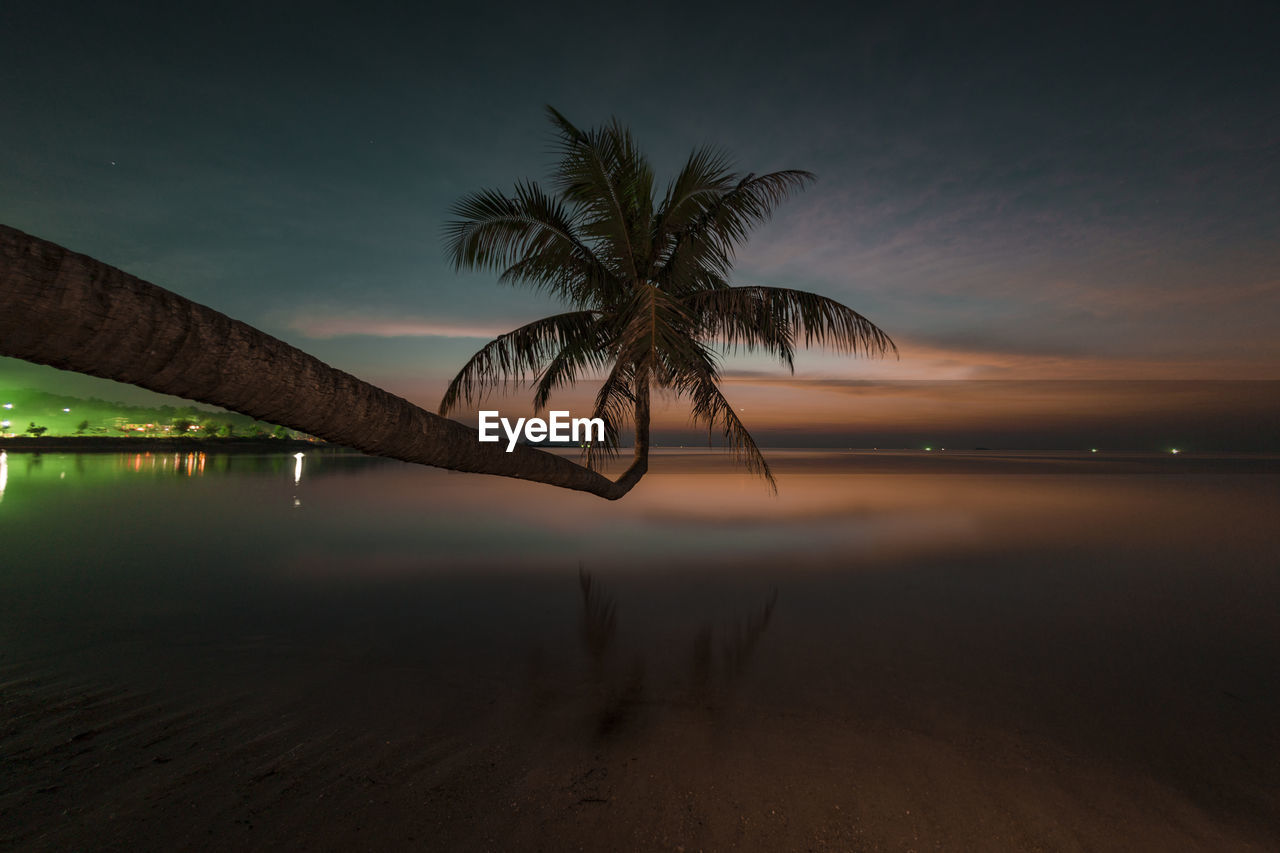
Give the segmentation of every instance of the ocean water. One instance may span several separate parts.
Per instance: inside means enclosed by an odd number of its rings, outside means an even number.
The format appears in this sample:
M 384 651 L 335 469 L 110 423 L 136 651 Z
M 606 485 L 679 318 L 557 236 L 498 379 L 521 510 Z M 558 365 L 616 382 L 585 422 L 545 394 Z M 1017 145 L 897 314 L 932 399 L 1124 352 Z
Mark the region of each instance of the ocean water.
M 615 503 L 550 487 L 341 454 L 259 456 L 6 453 L 0 471 L 0 670 L 14 680 L 35 673 L 153 693 L 179 703 L 230 701 L 305 720 L 305 730 L 477 738 L 498 730 L 512 751 L 537 743 L 669 757 L 674 731 L 717 755 L 736 760 L 773 747 L 809 779 L 850 780 L 848 766 L 879 754 L 884 778 L 943 790 L 1023 771 L 1088 813 L 1090 779 L 1110 779 L 1099 801 L 1140 790 L 1248 838 L 1275 838 L 1280 801 L 1280 467 L 1274 458 L 1047 454 L 772 451 L 778 495 L 715 453 L 666 450 L 634 493 Z M 875 743 L 900 744 L 909 733 L 954 757 L 938 767 Z M 11 797 L 32 797 L 20 778 L 37 770 L 20 762 L 9 767 Z

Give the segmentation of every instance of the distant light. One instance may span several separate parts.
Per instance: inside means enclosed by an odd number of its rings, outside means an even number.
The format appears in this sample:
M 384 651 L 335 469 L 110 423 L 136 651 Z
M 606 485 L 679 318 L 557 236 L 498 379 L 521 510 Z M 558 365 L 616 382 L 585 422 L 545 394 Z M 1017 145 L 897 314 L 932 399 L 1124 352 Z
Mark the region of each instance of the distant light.
M 13 408 L 13 404 L 11 403 L 3 403 L 3 408 L 7 409 L 11 409 Z
M 1170 452 L 1175 455 L 1176 455 L 1181 452 L 1178 448 L 1173 448 Z
M 7 420 L 2 420 L 4 421 L 0 421 L 0 428 L 7 428 L 11 426 L 11 421 Z
M 924 449 L 927 451 L 932 451 L 932 447 L 930 446 L 926 446 Z
M 1097 453 L 1098 451 L 1098 449 L 1096 448 L 1092 448 L 1091 451 L 1093 453 Z
M 70 413 L 70 408 L 64 408 L 61 410 L 65 413 Z

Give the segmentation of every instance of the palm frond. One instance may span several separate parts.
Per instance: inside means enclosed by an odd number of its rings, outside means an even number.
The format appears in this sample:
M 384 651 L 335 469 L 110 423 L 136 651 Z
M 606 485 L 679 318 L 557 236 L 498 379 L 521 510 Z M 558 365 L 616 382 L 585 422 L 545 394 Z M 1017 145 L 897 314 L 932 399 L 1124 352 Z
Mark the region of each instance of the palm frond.
M 719 430 L 724 441 L 733 456 L 743 462 L 749 471 L 764 478 L 771 492 L 777 493 L 777 485 L 767 462 L 750 434 L 742 423 L 732 406 L 723 395 L 717 384 L 718 376 L 704 371 L 695 371 L 685 386 L 684 394 L 691 399 L 691 418 L 707 426 L 709 437 Z
M 488 390 L 511 379 L 521 380 L 528 374 L 541 370 L 544 364 L 575 342 L 592 338 L 597 332 L 598 312 L 588 310 L 565 313 L 537 320 L 498 337 L 487 344 L 472 357 L 451 382 L 440 404 L 439 413 L 444 416 L 463 402 L 469 404 L 483 398 Z
M 631 282 L 639 279 L 638 249 L 643 249 L 652 213 L 652 170 L 628 131 L 615 120 L 604 127 L 585 131 L 579 129 L 548 105 L 548 111 L 560 137 L 558 149 L 560 161 L 552 176 L 555 189 L 571 206 L 585 236 L 593 240 L 596 251 L 607 258 L 615 272 Z
M 548 404 L 553 391 L 558 388 L 574 384 L 580 373 L 586 370 L 603 370 L 612 362 L 616 347 L 613 334 L 607 319 L 599 316 L 588 334 L 581 334 L 568 341 L 563 347 L 547 364 L 535 382 L 534 408 L 536 412 L 542 411 Z
M 812 173 L 801 170 L 784 170 L 760 175 L 749 174 L 707 202 L 703 211 L 673 233 L 673 241 L 663 266 L 664 284 L 679 285 L 680 276 L 676 273 L 712 271 L 727 280 L 737 245 L 742 244 L 754 226 L 767 221 L 778 204 L 816 179 Z
M 587 300 L 595 290 L 607 290 L 612 284 L 608 270 L 578 233 L 579 227 L 562 202 L 546 194 L 535 182 L 517 183 L 514 196 L 507 196 L 496 190 L 484 190 L 464 196 L 451 210 L 459 218 L 446 223 L 444 229 L 446 251 L 455 269 L 498 269 L 507 282 L 523 281 L 551 291 L 578 304 Z
M 690 414 L 693 421 L 707 426 L 709 439 L 718 429 L 732 455 L 743 462 L 750 471 L 763 477 L 775 494 L 778 489 L 769 467 L 753 438 L 742 423 L 732 406 L 719 390 L 720 373 L 715 353 L 704 344 L 696 342 L 678 358 L 662 364 L 662 383 L 677 394 L 690 400 Z
M 698 315 L 700 334 L 724 343 L 732 350 L 740 348 L 747 351 L 763 350 L 777 356 L 786 364 L 791 365 L 795 343 L 817 346 L 848 354 L 882 357 L 891 352 L 896 355 L 898 350 L 891 338 L 863 315 L 832 299 L 808 292 L 784 288 L 747 286 L 717 289 L 690 295 L 683 300 L 690 310 Z
M 689 226 L 707 211 L 710 206 L 734 185 L 736 177 L 732 172 L 732 164 L 727 155 L 717 148 L 703 147 L 694 150 L 674 180 L 669 184 L 655 219 L 648 277 L 653 277 L 656 270 L 668 261 L 676 245 L 676 235 Z
M 662 223 L 667 230 L 676 231 L 687 226 L 708 210 L 722 195 L 733 187 L 736 177 L 732 171 L 732 162 L 724 152 L 715 147 L 700 147 L 693 151 L 678 175 L 670 184 L 660 208 L 662 215 Z
M 617 457 L 621 429 L 633 412 L 636 399 L 633 389 L 634 370 L 629 363 L 619 360 L 614 365 L 597 392 L 592 417 L 602 419 L 605 426 L 605 442 L 592 442 L 586 450 L 585 461 L 588 468 L 597 471 L 602 462 Z

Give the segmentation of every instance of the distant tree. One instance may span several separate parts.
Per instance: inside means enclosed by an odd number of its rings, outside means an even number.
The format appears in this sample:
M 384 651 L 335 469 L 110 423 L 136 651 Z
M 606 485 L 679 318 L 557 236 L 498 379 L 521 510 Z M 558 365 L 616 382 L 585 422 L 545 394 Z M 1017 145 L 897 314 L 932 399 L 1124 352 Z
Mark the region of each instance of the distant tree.
M 228 422 L 221 426 L 221 427 L 218 431 L 218 435 L 225 437 L 234 437 L 235 433 L 235 424 Z
M 43 435 L 48 429 L 46 426 L 38 426 L 32 421 L 26 431 L 32 435 L 32 436 L 37 438 Z
M 276 426 L 272 434 L 275 439 L 290 439 L 290 432 L 286 427 L 280 426 Z
M 88 419 L 86 419 L 81 421 L 77 427 L 76 432 L 77 435 L 82 435 L 90 428 L 90 423 Z
M 193 425 L 192 421 L 184 417 L 180 417 L 172 421 L 171 426 L 171 433 L 181 435 L 186 435 L 190 430 Z

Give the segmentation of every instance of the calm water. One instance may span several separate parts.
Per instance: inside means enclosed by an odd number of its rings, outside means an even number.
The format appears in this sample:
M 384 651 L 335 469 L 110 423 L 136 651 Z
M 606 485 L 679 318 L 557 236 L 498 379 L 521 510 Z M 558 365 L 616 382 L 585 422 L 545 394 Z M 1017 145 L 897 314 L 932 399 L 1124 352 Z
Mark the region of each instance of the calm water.
M 1275 459 L 771 452 L 781 492 L 776 497 L 714 455 L 667 451 L 635 493 L 616 503 L 536 485 L 335 454 L 294 457 L 6 454 L 0 481 L 0 664 L 14 672 L 45 671 L 179 697 L 239 697 L 304 716 L 316 731 L 424 732 L 441 737 L 499 731 L 512 751 L 533 742 L 665 756 L 674 730 L 686 746 L 736 761 L 774 744 L 812 781 L 842 749 L 862 763 L 879 754 L 881 777 L 910 789 L 946 775 L 958 789 L 1024 769 L 1088 813 L 1090 779 L 1107 778 L 1109 796 L 1160 797 L 1174 826 L 1184 812 L 1263 841 L 1280 836 L 1280 475 Z M 938 767 L 875 743 L 899 743 L 910 735 L 953 757 Z M 813 731 L 841 732 L 814 743 Z

